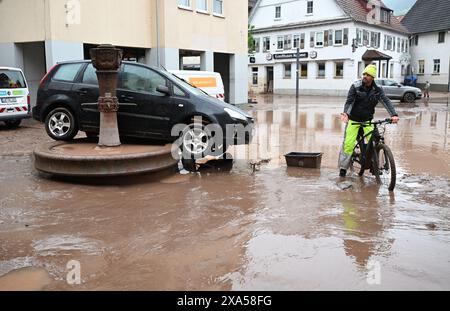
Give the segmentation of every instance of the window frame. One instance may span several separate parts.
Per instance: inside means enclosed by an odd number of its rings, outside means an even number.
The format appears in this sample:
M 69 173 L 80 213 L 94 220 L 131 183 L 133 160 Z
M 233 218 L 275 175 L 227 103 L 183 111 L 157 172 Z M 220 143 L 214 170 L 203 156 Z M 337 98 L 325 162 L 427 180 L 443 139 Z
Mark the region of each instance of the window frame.
M 191 0 L 177 0 L 177 4 L 179 9 L 191 10 L 192 12 L 192 4 Z M 187 1 L 188 3 L 188 5 L 187 6 L 183 4 L 180 4 L 180 1 Z
M 439 32 L 438 35 L 438 44 L 446 43 L 445 42 L 446 32 Z M 440 36 L 443 35 L 442 37 Z
M 356 31 L 356 43 L 358 46 L 362 46 L 363 44 L 363 30 L 359 28 L 357 28 Z
M 283 79 L 287 80 L 292 79 L 292 63 L 283 63 Z M 286 70 L 286 66 L 290 66 L 289 72 L 288 70 Z M 289 75 L 287 75 L 287 73 L 288 71 L 289 73 Z
M 196 0 L 196 12 L 207 14 L 209 14 L 209 11 L 208 0 Z M 204 1 L 205 5 L 206 5 L 206 9 L 200 9 L 199 7 L 199 3 L 202 3 L 199 1 Z
M 281 51 L 284 50 L 284 36 L 277 36 L 277 51 Z M 281 49 L 280 46 L 280 42 L 281 44 Z M 280 40 L 281 37 L 281 42 Z
M 284 43 L 283 50 L 291 50 L 292 48 L 292 39 L 293 37 L 290 33 L 289 35 L 285 35 L 284 38 Z
M 313 15 L 314 13 L 314 1 L 310 0 L 309 0 L 307 1 L 306 2 L 307 6 L 306 11 L 306 15 Z
M 302 79 L 307 79 L 308 77 L 309 62 L 300 62 L 299 78 Z M 306 75 L 303 75 L 303 66 L 306 65 Z
M 282 17 L 282 10 L 281 5 L 277 5 L 276 7 L 275 5 L 275 20 L 280 20 Z
M 213 6 L 212 11 L 214 16 L 221 17 L 225 17 L 224 2 L 223 0 L 213 0 Z M 221 13 L 216 12 L 215 9 L 215 5 L 218 1 L 221 5 L 220 7 L 221 9 Z
M 258 85 L 259 79 L 259 67 L 252 67 L 252 85 L 254 86 Z M 255 76 L 256 78 L 256 84 L 255 81 Z
M 433 59 L 433 75 L 439 75 L 440 73 L 441 66 L 441 62 L 440 59 Z M 437 67 L 437 71 L 436 69 Z
M 301 38 L 300 34 L 294 34 L 293 37 L 292 44 L 292 48 L 295 49 L 300 48 L 300 36 Z M 296 43 L 297 41 L 297 45 Z
M 317 78 L 320 79 L 325 79 L 326 77 L 326 62 L 322 61 L 324 62 L 317 62 Z M 320 66 L 322 63 L 324 67 L 323 72 L 323 76 L 320 75 Z
M 342 61 L 338 61 L 333 64 L 335 64 L 334 68 L 335 66 L 334 74 L 334 78 L 337 79 L 343 79 L 344 77 L 344 62 Z M 342 65 L 342 75 L 338 75 L 337 73 L 338 67 L 338 65 Z
M 315 37 L 314 44 L 314 45 L 317 49 L 317 47 L 321 48 L 324 47 L 324 31 L 317 31 L 319 32 L 315 32 L 315 34 L 314 39 Z M 317 40 L 319 35 L 323 36 L 322 37 L 322 40 L 321 45 L 318 45 L 318 42 L 320 41 Z
M 263 44 L 262 51 L 263 53 L 267 53 L 271 51 L 271 37 L 263 37 Z M 267 49 L 265 48 L 268 47 Z M 266 45 L 267 43 L 267 47 Z
M 255 38 L 255 37 L 253 38 L 254 44 L 254 52 L 256 53 L 260 53 L 260 46 L 261 38 L 259 37 Z
M 334 29 L 334 33 L 333 44 L 335 46 L 342 46 L 344 41 L 344 33 L 343 29 L 336 29 L 335 31 Z M 342 42 L 338 43 L 337 42 L 337 32 L 340 32 L 341 33 L 341 37 L 340 41 Z
M 425 60 L 418 60 L 418 73 L 419 75 L 423 75 L 425 72 Z

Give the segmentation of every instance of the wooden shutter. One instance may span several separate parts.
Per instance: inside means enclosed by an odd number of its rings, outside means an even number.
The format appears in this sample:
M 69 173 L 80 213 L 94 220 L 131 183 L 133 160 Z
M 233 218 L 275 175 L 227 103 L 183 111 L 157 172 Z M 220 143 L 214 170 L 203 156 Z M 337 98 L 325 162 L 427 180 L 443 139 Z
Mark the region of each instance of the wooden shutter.
M 343 45 L 348 45 L 349 38 L 348 37 L 349 33 L 349 29 L 348 28 L 344 28 L 343 35 Z
M 310 32 L 310 47 L 314 47 L 315 45 L 315 32 Z

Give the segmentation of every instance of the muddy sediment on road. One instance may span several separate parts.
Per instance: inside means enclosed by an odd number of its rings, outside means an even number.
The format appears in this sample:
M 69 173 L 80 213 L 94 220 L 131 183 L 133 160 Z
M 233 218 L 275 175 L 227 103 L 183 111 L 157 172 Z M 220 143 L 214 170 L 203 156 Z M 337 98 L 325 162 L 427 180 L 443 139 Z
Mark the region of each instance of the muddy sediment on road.
M 450 252 L 450 159 L 449 152 L 450 110 L 443 104 L 397 105 L 401 120 L 400 124 L 386 126 L 386 143 L 392 148 L 398 167 L 398 184 L 393 194 L 376 184 L 373 176 L 358 177 L 352 174 L 344 180 L 338 179 L 336 167 L 344 127 L 338 119 L 343 105 L 342 98 L 303 97 L 297 106 L 290 96 L 261 97 L 258 104 L 245 107 L 255 118 L 258 129 L 249 147 L 232 147 L 229 152 L 235 159 L 231 168 L 213 167 L 193 172 L 172 173 L 158 178 L 139 176 L 108 182 L 50 178 L 37 173 L 33 168 L 31 153 L 37 144 L 50 141 L 41 125 L 28 119 L 19 130 L 0 130 L 0 289 L 40 290 L 248 290 L 403 289 L 407 290 L 450 289 L 449 264 Z M 283 156 L 291 151 L 323 152 L 321 169 L 287 168 Z M 80 263 L 81 284 L 67 284 L 68 263 L 75 260 Z M 388 117 L 381 107 L 377 112 L 376 118 Z M 381 273 L 380 278 L 370 278 L 379 266 Z

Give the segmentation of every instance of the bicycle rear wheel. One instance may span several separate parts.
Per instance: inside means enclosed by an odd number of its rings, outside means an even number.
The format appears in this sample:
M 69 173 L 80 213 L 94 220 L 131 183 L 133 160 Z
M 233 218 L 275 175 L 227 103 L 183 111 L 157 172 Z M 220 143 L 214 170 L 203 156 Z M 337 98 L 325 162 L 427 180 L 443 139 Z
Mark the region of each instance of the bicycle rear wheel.
M 383 144 L 379 144 L 376 149 L 373 161 L 373 172 L 377 181 L 379 184 L 387 186 L 389 191 L 393 191 L 396 185 L 396 167 L 394 158 L 392 152 L 389 147 Z

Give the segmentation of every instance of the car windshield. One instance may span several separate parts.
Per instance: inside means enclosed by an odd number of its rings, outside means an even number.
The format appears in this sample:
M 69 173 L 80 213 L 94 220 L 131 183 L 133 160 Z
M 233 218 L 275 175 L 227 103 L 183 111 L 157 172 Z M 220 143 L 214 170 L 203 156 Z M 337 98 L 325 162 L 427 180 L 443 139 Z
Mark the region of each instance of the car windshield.
M 196 95 L 211 96 L 199 88 L 195 87 L 185 80 L 174 74 L 169 72 L 176 81 L 183 86 Z
M 21 72 L 16 70 L 10 70 L 0 69 L 0 89 L 9 89 L 26 88 L 26 84 L 24 80 L 24 78 Z

